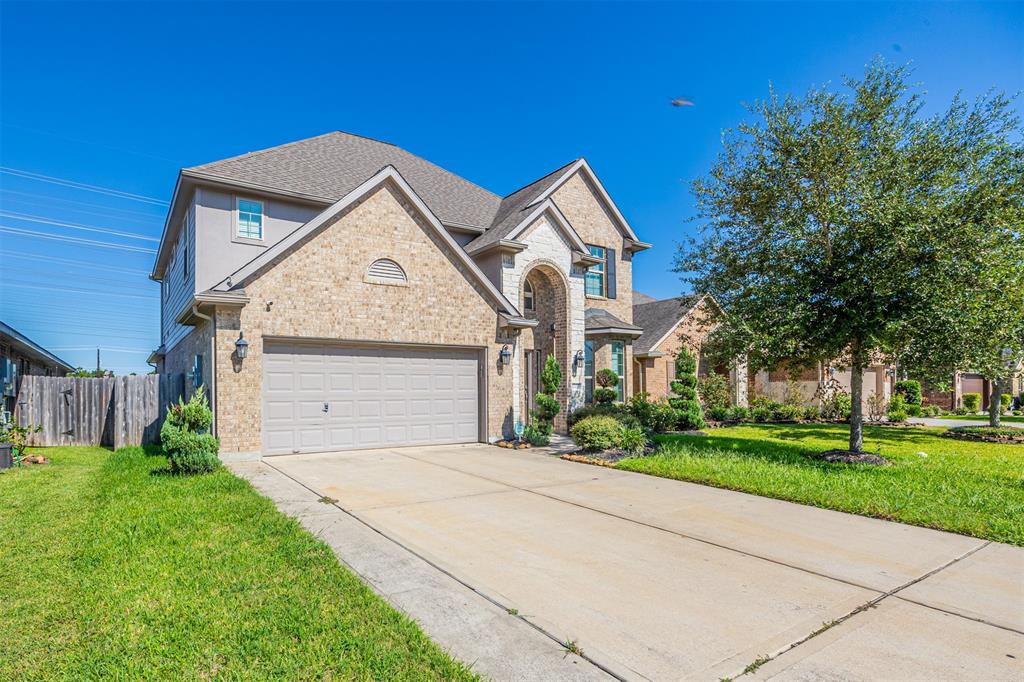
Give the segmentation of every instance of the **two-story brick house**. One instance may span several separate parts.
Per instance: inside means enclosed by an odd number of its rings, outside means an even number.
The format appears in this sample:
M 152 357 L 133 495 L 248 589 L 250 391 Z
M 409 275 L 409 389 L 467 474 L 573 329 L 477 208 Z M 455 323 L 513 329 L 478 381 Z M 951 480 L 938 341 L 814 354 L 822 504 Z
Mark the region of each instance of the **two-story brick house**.
M 223 453 L 276 454 L 415 444 L 485 441 L 510 436 L 517 422 L 526 422 L 544 358 L 553 353 L 562 368 L 560 428 L 567 413 L 587 400 L 596 370 L 607 367 L 620 374 L 623 399 L 633 390 L 631 342 L 643 332 L 632 323 L 632 257 L 650 246 L 640 241 L 584 159 L 575 160 L 504 198 L 390 144 L 337 132 L 180 171 L 151 278 L 161 282 L 161 347 L 151 356 L 162 374 L 187 374 L 190 386 L 207 386 Z

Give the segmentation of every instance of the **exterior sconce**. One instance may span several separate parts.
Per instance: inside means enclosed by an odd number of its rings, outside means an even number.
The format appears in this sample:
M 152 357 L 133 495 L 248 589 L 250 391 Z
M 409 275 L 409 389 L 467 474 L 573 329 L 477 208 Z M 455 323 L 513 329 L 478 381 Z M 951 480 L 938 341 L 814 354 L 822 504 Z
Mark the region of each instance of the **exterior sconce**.
M 501 365 L 509 365 L 511 361 L 512 354 L 507 344 L 504 344 L 499 353 L 499 361 Z
M 247 356 L 248 346 L 248 342 L 244 338 L 241 330 L 239 336 L 235 343 L 236 350 L 236 354 L 239 360 L 244 360 Z
M 584 360 L 584 352 L 581 350 L 577 350 L 573 358 L 573 374 L 577 373 L 579 367 L 583 364 Z

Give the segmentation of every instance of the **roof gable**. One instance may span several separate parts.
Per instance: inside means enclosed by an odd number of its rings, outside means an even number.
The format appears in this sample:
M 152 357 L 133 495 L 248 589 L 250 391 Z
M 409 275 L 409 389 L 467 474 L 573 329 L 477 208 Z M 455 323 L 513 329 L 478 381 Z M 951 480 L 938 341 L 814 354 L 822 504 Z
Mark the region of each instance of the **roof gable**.
M 658 300 L 633 305 L 633 313 L 634 323 L 644 330 L 644 334 L 634 341 L 633 347 L 634 353 L 645 353 L 655 350 L 679 325 L 687 316 L 695 310 L 704 297 L 696 295 L 690 295 Z
M 549 198 L 575 174 L 580 172 L 596 189 L 599 200 L 603 202 L 625 237 L 645 248 L 647 245 L 641 242 L 585 159 L 580 158 L 565 169 L 563 173 L 552 182 L 531 201 L 531 206 L 539 203 Z
M 522 317 L 516 307 L 501 293 L 457 243 L 397 169 L 392 166 L 387 166 L 376 173 L 308 222 L 301 226 L 214 286 L 212 291 L 226 291 L 238 288 L 278 258 L 300 244 L 344 211 L 385 184 L 390 183 L 404 196 L 421 215 L 428 226 L 433 229 L 440 240 L 448 246 L 452 254 L 471 274 L 495 304 L 499 312 L 513 318 Z

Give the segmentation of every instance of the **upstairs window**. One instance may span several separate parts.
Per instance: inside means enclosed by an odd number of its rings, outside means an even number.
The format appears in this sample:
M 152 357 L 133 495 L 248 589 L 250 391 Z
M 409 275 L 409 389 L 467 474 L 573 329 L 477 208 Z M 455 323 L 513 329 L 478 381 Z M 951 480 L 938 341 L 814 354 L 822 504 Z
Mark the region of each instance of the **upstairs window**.
M 238 198 L 237 203 L 237 228 L 236 235 L 241 238 L 263 240 L 263 203 L 259 201 Z
M 535 312 L 535 299 L 533 286 L 528 279 L 524 284 L 524 310 L 527 312 Z
M 591 245 L 587 245 L 591 255 L 600 259 L 599 263 L 592 266 L 587 270 L 585 277 L 585 294 L 592 296 L 606 296 L 606 262 L 607 256 L 605 247 Z

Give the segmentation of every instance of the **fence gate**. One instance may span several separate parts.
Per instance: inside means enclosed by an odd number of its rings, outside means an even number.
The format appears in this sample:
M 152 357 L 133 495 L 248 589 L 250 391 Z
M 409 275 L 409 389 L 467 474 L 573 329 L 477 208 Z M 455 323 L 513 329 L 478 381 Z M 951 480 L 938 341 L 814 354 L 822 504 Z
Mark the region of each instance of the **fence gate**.
M 178 399 L 184 387 L 184 375 L 153 375 L 92 378 L 51 377 L 28 375 L 22 377 L 13 417 L 18 425 L 33 428 L 39 425 L 42 430 L 29 436 L 29 444 L 35 446 L 81 445 L 111 445 L 116 448 L 156 442 L 167 404 Z

